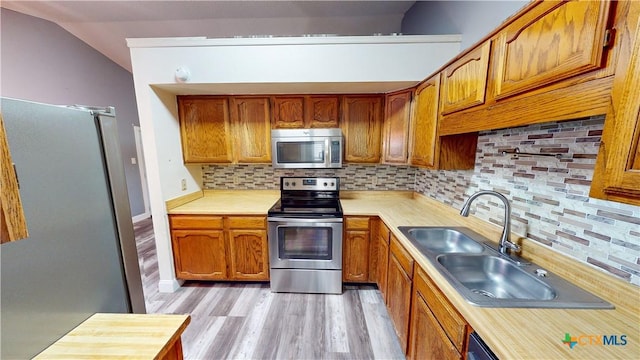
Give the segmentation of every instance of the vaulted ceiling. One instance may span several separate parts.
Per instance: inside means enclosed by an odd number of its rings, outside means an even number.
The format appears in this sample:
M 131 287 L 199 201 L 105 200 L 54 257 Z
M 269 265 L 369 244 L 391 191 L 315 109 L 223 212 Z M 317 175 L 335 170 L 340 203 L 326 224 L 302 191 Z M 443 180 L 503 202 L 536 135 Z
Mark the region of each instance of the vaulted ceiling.
M 131 71 L 130 55 L 126 43 L 126 38 L 173 37 L 204 36 L 214 38 L 241 36 L 297 36 L 317 34 L 356 35 L 388 34 L 400 32 L 402 20 L 406 12 L 416 1 L 201 1 L 162 1 L 148 0 L 126 1 L 10 1 L 2 0 L 0 6 L 8 9 L 54 22 L 91 46 L 127 70 Z

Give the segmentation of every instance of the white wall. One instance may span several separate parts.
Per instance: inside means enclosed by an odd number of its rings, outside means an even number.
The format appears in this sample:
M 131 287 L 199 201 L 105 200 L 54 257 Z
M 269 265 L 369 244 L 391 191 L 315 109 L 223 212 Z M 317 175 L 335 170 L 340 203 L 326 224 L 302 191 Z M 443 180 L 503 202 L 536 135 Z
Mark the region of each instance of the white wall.
M 0 44 L 1 67 L 0 96 L 60 105 L 69 105 L 76 104 L 98 106 L 115 106 L 118 128 L 132 216 L 144 213 L 144 205 L 138 165 L 132 164 L 130 158 L 137 158 L 133 126 L 139 124 L 132 75 L 128 72 L 58 26 L 51 22 L 2 8 L 0 12 L 1 39 Z
M 402 24 L 401 31 L 405 34 L 462 34 L 461 48 L 465 49 L 471 46 L 497 27 L 506 19 L 526 5 L 530 1 L 524 0 L 481 1 L 417 1 L 405 14 Z
M 235 93 L 272 93 L 287 92 L 293 85 L 309 93 L 318 93 L 318 88 L 330 92 L 352 93 L 354 88 L 366 88 L 375 92 L 387 91 L 389 85 L 409 87 L 419 82 L 459 52 L 459 37 L 366 37 L 234 39 L 129 39 L 140 122 L 147 163 L 147 171 L 158 258 L 160 280 L 159 289 L 165 292 L 174 291 L 179 285 L 174 272 L 168 223 L 165 201 L 197 191 L 202 188 L 201 167 L 183 165 L 175 94 L 221 91 L 232 86 Z M 191 76 L 186 83 L 176 81 L 175 70 L 179 67 L 189 68 Z M 180 184 L 182 179 L 187 180 L 187 190 L 183 191 Z

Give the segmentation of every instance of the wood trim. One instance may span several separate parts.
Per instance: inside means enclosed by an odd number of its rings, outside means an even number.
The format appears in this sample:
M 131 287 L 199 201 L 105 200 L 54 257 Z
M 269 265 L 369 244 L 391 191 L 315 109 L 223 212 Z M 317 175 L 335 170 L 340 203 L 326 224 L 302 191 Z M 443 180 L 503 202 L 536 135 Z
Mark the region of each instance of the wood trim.
M 29 236 L 23 208 L 20 197 L 18 180 L 14 168 L 2 116 L 0 113 L 0 224 L 1 231 L 0 244 L 25 238 Z

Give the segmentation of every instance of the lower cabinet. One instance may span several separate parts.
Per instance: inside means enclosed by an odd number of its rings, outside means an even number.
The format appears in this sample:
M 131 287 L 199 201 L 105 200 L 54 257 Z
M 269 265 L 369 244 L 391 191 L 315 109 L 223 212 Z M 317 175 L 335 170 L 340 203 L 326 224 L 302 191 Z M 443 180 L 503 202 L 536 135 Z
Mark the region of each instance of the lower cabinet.
M 378 265 L 378 245 L 375 238 L 376 230 L 375 226 L 377 221 L 375 217 L 359 216 L 345 216 L 344 221 L 343 252 L 343 282 L 368 283 L 376 283 L 376 278 Z
M 410 330 L 411 337 L 409 343 L 408 358 L 413 360 L 432 359 L 444 360 L 453 359 L 465 359 L 467 340 L 470 328 L 464 319 L 448 301 L 420 267 L 416 267 L 414 278 Z
M 408 342 L 409 328 L 409 320 L 411 305 L 412 278 L 413 272 L 414 262 L 410 254 L 406 251 L 393 234 L 390 234 L 390 251 L 387 276 L 387 287 L 386 302 L 390 317 L 400 341 L 401 348 L 406 355 Z
M 236 280 L 256 281 L 269 280 L 269 259 L 267 238 L 266 221 L 265 217 L 230 217 L 226 219 L 228 226 L 227 235 L 229 246 L 229 261 L 230 275 L 231 279 Z
M 265 216 L 247 217 L 196 215 L 170 215 L 170 221 L 172 245 L 176 277 L 185 280 L 229 280 L 262 281 L 269 280 L 268 245 L 267 241 L 266 220 Z
M 378 220 L 377 247 L 377 258 L 376 281 L 383 300 L 386 304 L 387 282 L 389 253 L 390 230 L 382 220 Z

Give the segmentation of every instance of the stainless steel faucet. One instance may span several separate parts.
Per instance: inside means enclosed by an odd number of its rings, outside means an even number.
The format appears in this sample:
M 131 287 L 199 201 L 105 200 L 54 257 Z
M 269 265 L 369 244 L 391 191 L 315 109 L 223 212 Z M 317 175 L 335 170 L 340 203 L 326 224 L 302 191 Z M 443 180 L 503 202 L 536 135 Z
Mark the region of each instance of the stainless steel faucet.
M 519 253 L 520 249 L 520 246 L 509 241 L 511 222 L 510 218 L 511 212 L 511 207 L 508 199 L 500 193 L 495 191 L 486 190 L 473 193 L 463 205 L 459 214 L 465 217 L 469 215 L 470 206 L 473 201 L 480 196 L 485 195 L 492 195 L 500 199 L 504 204 L 505 211 L 503 231 L 500 239 L 499 248 L 500 253 L 505 254 L 509 254 L 508 249 Z

